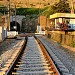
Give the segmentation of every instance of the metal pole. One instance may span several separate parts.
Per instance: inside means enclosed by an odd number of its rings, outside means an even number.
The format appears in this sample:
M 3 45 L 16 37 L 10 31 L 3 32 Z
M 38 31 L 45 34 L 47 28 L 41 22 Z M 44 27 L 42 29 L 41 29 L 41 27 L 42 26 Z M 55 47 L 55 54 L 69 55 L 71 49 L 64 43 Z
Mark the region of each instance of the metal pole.
M 16 30 L 17 32 L 17 28 L 16 19 L 16 2 L 15 5 L 15 22 Z
M 12 27 L 13 25 L 13 11 L 12 13 Z
M 40 2 L 42 1 L 39 1 L 39 26 L 40 24 Z
M 8 0 L 8 21 L 7 30 L 10 31 L 10 0 Z
M 46 17 L 46 28 L 47 26 L 47 15 Z

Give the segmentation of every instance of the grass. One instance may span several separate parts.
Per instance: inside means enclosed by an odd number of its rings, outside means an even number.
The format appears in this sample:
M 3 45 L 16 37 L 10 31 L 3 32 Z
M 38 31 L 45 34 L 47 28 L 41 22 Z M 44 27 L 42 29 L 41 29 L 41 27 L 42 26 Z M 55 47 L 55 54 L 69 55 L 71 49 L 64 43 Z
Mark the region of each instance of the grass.
M 72 47 L 75 47 L 75 42 L 74 40 L 71 44 Z

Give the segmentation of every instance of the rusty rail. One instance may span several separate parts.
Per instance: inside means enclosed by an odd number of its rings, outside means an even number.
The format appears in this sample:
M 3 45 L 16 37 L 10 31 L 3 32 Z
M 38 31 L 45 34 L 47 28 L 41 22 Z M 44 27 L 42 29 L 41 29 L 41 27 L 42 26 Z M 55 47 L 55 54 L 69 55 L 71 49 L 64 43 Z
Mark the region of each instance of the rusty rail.
M 60 74 L 54 63 L 50 57 L 48 53 L 43 45 L 39 40 L 39 39 L 35 37 L 35 38 L 37 41 L 42 51 L 48 62 L 48 65 L 49 63 L 51 67 L 50 71 L 53 71 L 54 75 L 60 75 Z
M 58 69 L 56 67 L 53 61 L 52 60 L 49 55 L 44 46 L 43 45 L 36 37 L 35 38 L 41 50 L 42 50 L 43 55 L 44 55 L 45 59 L 46 59 L 47 63 L 48 64 L 49 70 L 51 72 L 52 72 L 50 75 L 60 75 L 60 73 L 59 72 Z M 15 75 L 16 74 L 16 75 L 20 75 L 18 73 L 15 72 L 21 68 L 18 68 L 22 62 L 20 60 L 21 60 L 22 54 L 25 54 L 23 53 L 25 49 L 26 46 L 26 43 L 27 43 L 27 37 L 26 37 L 26 41 L 22 47 L 21 50 L 8 70 L 5 75 Z M 35 60 L 36 58 L 32 60 Z M 26 59 L 26 60 L 29 60 L 29 59 Z M 37 60 L 40 60 L 40 59 L 37 59 Z M 18 65 L 17 67 L 16 65 Z M 12 72 L 14 73 L 12 74 Z M 37 72 L 37 73 L 39 73 Z M 35 56 L 34 56 L 35 57 Z M 26 57 L 27 58 L 27 57 Z M 34 62 L 33 62 L 34 63 Z M 24 63 L 25 64 L 25 63 Z M 49 75 L 49 74 L 48 75 Z

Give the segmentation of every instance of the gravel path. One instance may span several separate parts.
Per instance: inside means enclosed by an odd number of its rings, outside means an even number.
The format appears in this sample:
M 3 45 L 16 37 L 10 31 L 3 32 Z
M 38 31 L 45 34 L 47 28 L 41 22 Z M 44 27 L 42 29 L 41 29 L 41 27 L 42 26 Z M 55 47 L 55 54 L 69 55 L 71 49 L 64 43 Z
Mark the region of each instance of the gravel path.
M 15 51 L 16 50 L 14 50 L 16 45 L 17 45 L 19 41 L 20 41 L 22 40 L 14 39 L 7 39 L 1 43 L 0 46 L 0 69 L 4 67 L 5 62 L 9 59 L 10 59 L 10 58 Z
M 47 43 L 47 44 L 55 55 L 58 57 L 65 66 L 69 71 L 72 75 L 75 75 L 75 52 L 64 48 L 59 44 L 51 40 L 46 37 L 39 37 L 40 39 Z

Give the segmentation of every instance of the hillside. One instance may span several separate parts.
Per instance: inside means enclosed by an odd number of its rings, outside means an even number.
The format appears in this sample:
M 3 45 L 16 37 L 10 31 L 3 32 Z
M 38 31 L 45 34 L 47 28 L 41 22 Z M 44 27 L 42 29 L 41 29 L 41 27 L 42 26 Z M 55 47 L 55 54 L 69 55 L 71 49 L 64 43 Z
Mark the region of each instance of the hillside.
M 52 5 L 57 2 L 59 2 L 59 0 L 10 0 L 10 3 L 11 7 L 14 7 L 15 3 L 18 9 L 19 8 L 40 8 L 38 7 L 43 8 L 44 8 L 44 7 Z M 7 0 L 0 0 L 0 5 L 8 6 L 8 4 Z M 68 1 L 71 6 L 71 1 L 73 1 L 74 4 L 73 4 L 75 8 L 75 0 L 69 0 Z
M 22 8 L 20 7 L 27 8 L 40 8 L 38 7 L 43 8 L 45 7 L 53 4 L 59 1 L 60 0 L 10 0 L 11 4 L 10 2 L 11 7 L 14 7 L 14 4 L 16 4 L 16 6 Z M 7 0 L 0 0 L 0 5 L 3 5 L 8 6 L 8 4 Z

